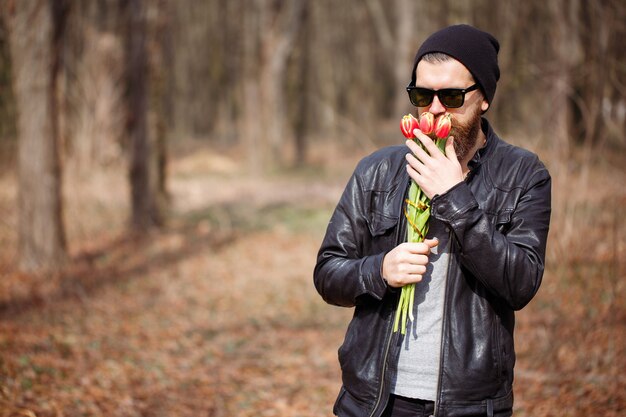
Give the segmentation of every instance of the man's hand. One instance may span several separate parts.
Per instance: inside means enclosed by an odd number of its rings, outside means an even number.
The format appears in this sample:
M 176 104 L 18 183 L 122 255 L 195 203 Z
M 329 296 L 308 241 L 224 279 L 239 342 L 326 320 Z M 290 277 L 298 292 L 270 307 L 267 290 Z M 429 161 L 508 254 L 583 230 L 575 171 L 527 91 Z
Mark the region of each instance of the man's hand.
M 407 140 L 406 144 L 413 153 L 406 155 L 407 164 L 407 171 L 409 175 L 417 184 L 426 195 L 427 197 L 432 199 L 436 195 L 441 195 L 463 180 L 463 171 L 461 165 L 458 160 L 454 147 L 454 137 L 449 137 L 446 143 L 445 150 L 445 155 L 439 150 L 434 142 L 427 136 L 417 129 L 414 131 L 417 138 L 423 145 L 426 151 L 412 140 Z
M 384 256 L 382 268 L 382 276 L 387 282 L 389 286 L 396 288 L 421 281 L 423 276 L 426 271 L 426 267 L 429 261 L 428 256 L 432 248 L 438 245 L 438 239 L 427 239 L 423 242 L 419 243 L 403 243 L 397 246 Z

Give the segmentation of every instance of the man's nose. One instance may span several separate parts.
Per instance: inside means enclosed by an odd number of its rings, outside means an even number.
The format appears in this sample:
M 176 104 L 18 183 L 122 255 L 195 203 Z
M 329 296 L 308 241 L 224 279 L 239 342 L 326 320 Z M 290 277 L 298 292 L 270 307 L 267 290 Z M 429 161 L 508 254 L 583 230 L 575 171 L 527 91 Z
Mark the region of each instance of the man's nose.
M 447 110 L 445 106 L 441 103 L 438 96 L 434 94 L 433 101 L 429 109 L 429 110 L 433 115 L 437 116 L 437 115 L 445 113 Z

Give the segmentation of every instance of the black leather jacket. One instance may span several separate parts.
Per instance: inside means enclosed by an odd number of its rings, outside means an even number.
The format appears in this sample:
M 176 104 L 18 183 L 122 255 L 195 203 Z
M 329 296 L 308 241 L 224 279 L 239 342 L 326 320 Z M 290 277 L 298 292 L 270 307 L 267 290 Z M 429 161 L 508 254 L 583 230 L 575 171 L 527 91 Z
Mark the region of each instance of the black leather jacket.
M 434 197 L 431 203 L 431 215 L 444 222 L 451 234 L 451 252 L 445 296 L 439 384 L 435 410 L 437 416 L 510 415 L 513 403 L 512 384 L 515 359 L 513 333 L 515 311 L 525 306 L 537 292 L 542 278 L 551 207 L 551 180 L 547 170 L 534 154 L 504 142 L 496 136 L 484 118 L 483 129 L 487 136 L 487 144 L 473 158 L 467 179 L 444 194 Z M 381 275 L 382 260 L 386 253 L 406 239 L 406 225 L 402 205 L 410 184 L 404 157 L 408 150 L 404 145 L 382 149 L 365 158 L 358 164 L 333 214 L 319 252 L 314 273 L 315 287 L 327 303 L 356 308 L 339 353 L 343 385 L 334 408 L 335 415 L 350 417 L 379 416 L 385 408 L 394 376 L 401 342 L 399 332 L 393 334 L 392 325 L 400 292 L 387 286 Z

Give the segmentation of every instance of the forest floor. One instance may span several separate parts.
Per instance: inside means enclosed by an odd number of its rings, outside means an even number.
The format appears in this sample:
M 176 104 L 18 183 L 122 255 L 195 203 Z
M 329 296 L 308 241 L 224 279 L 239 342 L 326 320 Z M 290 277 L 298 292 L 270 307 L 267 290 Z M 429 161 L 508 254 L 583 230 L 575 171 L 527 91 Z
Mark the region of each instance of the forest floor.
M 327 221 L 356 160 L 324 160 L 324 167 L 255 177 L 241 174 L 237 158 L 198 150 L 174 157 L 170 166 L 171 209 L 167 226 L 140 239 L 123 233 L 127 206 L 125 175 L 107 176 L 69 185 L 66 219 L 70 249 L 69 265 L 60 273 L 36 276 L 15 272 L 13 228 L 16 214 L 11 206 L 15 196 L 15 181 L 7 174 L 0 179 L 0 243 L 4 248 L 0 260 L 0 416 L 197 416 L 226 417 L 267 416 L 296 417 L 329 416 L 341 382 L 336 353 L 353 310 L 325 305 L 311 284 L 314 261 Z M 591 226 L 601 242 L 588 252 L 564 238 L 571 223 L 555 214 L 548 268 L 539 295 L 517 315 L 516 416 L 623 416 L 626 412 L 626 314 L 623 263 L 626 247 L 618 214 L 626 201 L 622 187 L 626 176 L 619 164 L 599 167 L 597 175 L 623 175 L 598 198 L 574 208 L 571 217 L 594 211 L 609 200 L 611 209 L 596 224 L 581 226 L 574 217 L 574 233 Z

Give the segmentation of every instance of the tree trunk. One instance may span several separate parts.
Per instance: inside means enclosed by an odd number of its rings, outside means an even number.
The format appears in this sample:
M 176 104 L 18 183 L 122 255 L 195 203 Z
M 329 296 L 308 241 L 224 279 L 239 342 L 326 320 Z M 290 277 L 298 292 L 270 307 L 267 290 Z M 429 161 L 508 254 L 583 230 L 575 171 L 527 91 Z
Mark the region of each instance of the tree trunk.
M 238 96 L 242 97 L 242 120 L 240 133 L 246 150 L 247 168 L 251 173 L 258 175 L 262 173 L 262 161 L 263 147 L 261 141 L 261 130 L 259 120 L 260 106 L 257 99 L 260 95 L 258 78 L 258 35 L 260 31 L 256 3 L 252 3 L 250 11 L 246 9 L 242 16 L 243 25 L 246 29 L 242 34 L 242 74 L 241 81 L 238 85 L 239 91 Z
M 56 81 L 59 65 L 58 47 L 62 32 L 65 11 L 63 7 L 65 3 L 42 0 L 15 1 L 8 12 L 9 37 L 13 69 L 14 89 L 18 111 L 18 158 L 19 254 L 19 267 L 26 271 L 57 269 L 66 258 L 66 242 L 62 219 L 61 168 L 59 156 L 58 114 L 56 91 Z
M 394 106 L 395 110 L 394 114 L 398 117 L 401 115 L 413 110 L 407 95 L 405 89 L 411 79 L 411 71 L 415 51 L 412 46 L 412 34 L 415 29 L 415 5 L 420 6 L 413 0 L 397 0 L 396 7 L 396 16 L 398 23 L 396 29 L 396 39 L 394 51 L 395 55 L 393 58 L 395 83 L 397 92 Z
M 393 114 L 398 116 L 414 110 L 407 97 L 405 89 L 411 78 L 411 71 L 415 51 L 412 42 L 416 30 L 415 17 L 415 11 L 419 4 L 414 0 L 394 0 L 393 20 L 396 24 L 390 23 L 385 16 L 385 6 L 381 0 L 367 0 L 366 4 L 378 38 L 393 76 L 394 95 Z
M 555 22 L 551 36 L 553 42 L 557 66 L 554 71 L 552 98 L 552 108 L 562 110 L 549 115 L 553 125 L 552 134 L 554 142 L 558 149 L 559 160 L 567 160 L 570 152 L 570 126 L 571 116 L 569 102 L 572 92 L 572 69 L 574 64 L 575 56 L 572 51 L 576 50 L 575 45 L 576 40 L 570 35 L 571 23 L 569 10 L 565 0 L 552 2 L 550 10 Z
M 262 156 L 264 168 L 284 164 L 282 148 L 286 141 L 287 131 L 286 102 L 284 81 L 286 77 L 287 61 L 292 51 L 296 35 L 300 27 L 304 9 L 304 0 L 292 0 L 279 3 L 275 10 L 266 2 L 262 4 L 261 13 L 261 55 L 259 96 L 264 128 L 262 133 L 265 151 Z
M 169 119 L 172 100 L 172 85 L 167 82 L 172 72 L 171 60 L 174 56 L 174 52 L 171 48 L 171 13 L 170 6 L 167 0 L 161 0 L 151 5 L 156 9 L 150 14 L 156 16 L 154 24 L 151 25 L 150 36 L 154 41 L 154 45 L 151 49 L 154 55 L 151 61 L 150 71 L 152 104 L 154 140 L 154 151 L 153 164 L 156 180 L 154 187 L 155 197 L 158 213 L 163 213 L 168 202 L 167 181 L 167 174 L 168 156 L 167 151 L 168 131 L 171 126 Z
M 128 126 L 128 133 L 130 141 L 130 166 L 131 202 L 132 211 L 131 216 L 131 228 L 137 232 L 144 232 L 152 227 L 160 225 L 162 221 L 156 198 L 157 179 L 151 161 L 155 151 L 149 140 L 148 127 L 148 64 L 146 42 L 147 27 L 146 22 L 146 14 L 142 0 L 129 0 L 127 5 L 129 29 L 127 34 L 129 43 L 127 52 L 128 108 L 129 115 Z
M 308 2 L 304 4 L 304 9 L 302 18 L 301 41 L 301 51 L 299 69 L 300 94 L 297 103 L 298 112 L 295 116 L 294 131 L 295 141 L 294 160 L 295 166 L 300 166 L 306 163 L 307 155 L 307 145 L 309 129 L 309 117 L 310 105 L 311 85 L 310 78 L 311 62 L 310 57 L 311 53 L 310 48 L 310 42 L 311 21 L 309 5 Z

